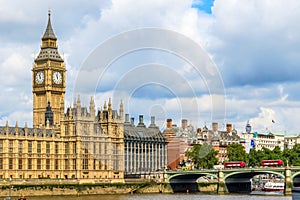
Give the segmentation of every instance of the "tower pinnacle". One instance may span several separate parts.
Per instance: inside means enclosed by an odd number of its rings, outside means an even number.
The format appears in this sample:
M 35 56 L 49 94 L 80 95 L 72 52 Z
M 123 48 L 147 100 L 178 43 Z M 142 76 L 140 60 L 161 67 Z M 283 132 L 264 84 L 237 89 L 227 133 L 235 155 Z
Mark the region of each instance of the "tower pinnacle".
M 48 14 L 48 21 L 46 29 L 42 38 L 42 41 L 41 50 L 35 61 L 54 60 L 56 61 L 63 62 L 63 60 L 59 53 L 58 52 L 57 42 L 57 38 L 54 33 L 51 23 L 51 13 L 49 9 Z
M 52 28 L 51 21 L 51 11 L 49 8 L 48 13 L 48 22 L 47 27 L 44 34 L 42 38 L 42 40 L 48 39 L 52 39 L 57 40 L 57 39 Z

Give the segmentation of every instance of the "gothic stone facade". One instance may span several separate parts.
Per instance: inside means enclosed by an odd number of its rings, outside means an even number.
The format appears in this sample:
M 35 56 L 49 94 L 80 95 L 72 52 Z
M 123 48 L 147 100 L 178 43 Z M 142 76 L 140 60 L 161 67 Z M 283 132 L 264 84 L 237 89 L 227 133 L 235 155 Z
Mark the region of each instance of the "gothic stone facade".
M 111 181 L 123 182 L 124 175 L 123 172 L 123 151 L 124 147 L 123 143 L 124 137 L 123 128 L 123 120 L 117 112 L 111 109 L 110 101 L 107 109 L 104 105 L 104 109 L 99 111 L 97 116 L 91 112 L 87 112 L 87 107 L 81 107 L 79 99 L 77 101 L 74 108 L 68 108 L 67 113 L 63 114 L 63 119 L 59 127 L 29 128 L 26 126 L 23 128 L 17 126 L 13 127 L 5 126 L 0 128 L 0 179 L 6 179 L 11 178 L 16 179 L 33 179 L 37 178 L 60 179 L 97 179 L 104 182 Z M 94 104 L 92 99 L 90 105 L 90 110 L 94 111 Z
M 96 115 L 94 101 L 91 99 L 89 110 L 85 107 L 81 107 L 80 98 L 75 101 L 73 108 L 68 108 L 66 113 L 64 113 L 64 98 L 66 87 L 66 71 L 63 60 L 57 49 L 57 39 L 52 28 L 49 14 L 47 27 L 42 39 L 42 43 L 40 53 L 35 59 L 32 71 L 33 115 L 33 128 L 28 128 L 26 124 L 24 128 L 18 126 L 12 127 L 7 126 L 0 127 L 0 178 L 5 179 L 11 178 L 26 179 L 44 178 L 55 179 L 86 179 L 91 180 L 124 182 L 124 166 L 123 162 L 124 148 L 124 137 L 123 106 L 121 102 L 119 113 L 112 109 L 111 100 Z

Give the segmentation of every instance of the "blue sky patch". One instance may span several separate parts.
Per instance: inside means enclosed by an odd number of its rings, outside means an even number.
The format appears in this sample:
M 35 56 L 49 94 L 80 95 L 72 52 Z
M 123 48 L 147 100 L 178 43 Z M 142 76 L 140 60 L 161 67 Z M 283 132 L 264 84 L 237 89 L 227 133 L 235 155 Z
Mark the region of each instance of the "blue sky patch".
M 196 8 L 209 14 L 211 14 L 212 13 L 211 8 L 213 6 L 214 2 L 214 0 L 194 0 L 192 6 L 194 8 Z

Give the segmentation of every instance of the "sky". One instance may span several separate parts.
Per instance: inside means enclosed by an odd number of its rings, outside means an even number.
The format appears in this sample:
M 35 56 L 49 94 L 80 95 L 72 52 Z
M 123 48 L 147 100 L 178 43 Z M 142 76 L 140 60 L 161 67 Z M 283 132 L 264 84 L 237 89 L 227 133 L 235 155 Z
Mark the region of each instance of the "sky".
M 252 125 L 252 131 L 263 132 L 267 131 L 291 134 L 299 134 L 300 106 L 300 28 L 298 24 L 300 17 L 300 1 L 296 0 L 155 0 L 148 1 L 118 0 L 63 1 L 55 0 L 39 1 L 35 0 L 21 1 L 8 1 L 0 0 L 0 71 L 0 125 L 5 125 L 7 120 L 10 126 L 27 124 L 32 127 L 32 80 L 31 71 L 34 59 L 40 49 L 41 39 L 47 24 L 48 10 L 51 10 L 52 27 L 58 39 L 58 50 L 63 55 L 67 71 L 66 107 L 72 106 L 79 93 L 83 105 L 88 106 L 90 97 L 94 97 L 97 109 L 103 107 L 105 101 L 112 97 L 114 109 L 118 109 L 121 99 L 124 104 L 125 112 L 136 119 L 142 114 L 148 126 L 151 114 L 155 116 L 159 126 L 163 129 L 167 118 L 172 118 L 174 124 L 181 125 L 180 120 L 185 119 L 196 128 L 206 125 L 210 128 L 213 121 L 219 122 L 220 130 L 225 129 L 226 122 L 232 124 L 239 133 L 244 132 L 247 121 Z

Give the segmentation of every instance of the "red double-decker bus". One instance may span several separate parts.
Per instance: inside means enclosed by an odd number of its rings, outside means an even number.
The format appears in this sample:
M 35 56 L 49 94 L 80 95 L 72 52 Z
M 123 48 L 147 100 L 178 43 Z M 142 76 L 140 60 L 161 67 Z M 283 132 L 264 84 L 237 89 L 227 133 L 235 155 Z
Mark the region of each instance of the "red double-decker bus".
M 262 160 L 261 166 L 266 167 L 282 167 L 284 166 L 284 162 L 281 160 Z
M 232 161 L 228 162 L 225 162 L 224 167 L 225 168 L 244 168 L 246 165 L 246 163 L 242 161 Z

